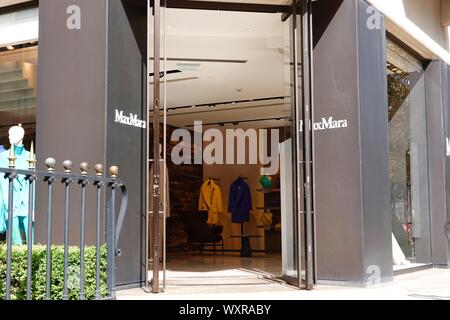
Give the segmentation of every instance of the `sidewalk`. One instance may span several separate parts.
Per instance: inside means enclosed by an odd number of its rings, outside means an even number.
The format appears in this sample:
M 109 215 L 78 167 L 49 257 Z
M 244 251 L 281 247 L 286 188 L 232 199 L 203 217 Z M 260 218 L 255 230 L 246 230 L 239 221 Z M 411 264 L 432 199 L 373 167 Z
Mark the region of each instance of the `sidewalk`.
M 404 275 L 396 276 L 393 282 L 366 288 L 343 287 L 337 286 L 317 286 L 314 291 L 297 290 L 283 284 L 277 283 L 253 274 L 248 274 L 241 270 L 229 270 L 228 274 L 216 279 L 217 283 L 213 285 L 200 284 L 196 285 L 185 282 L 180 285 L 168 285 L 166 293 L 157 295 L 144 293 L 141 289 L 135 289 L 117 292 L 118 300 L 332 300 L 336 299 L 343 300 L 415 300 L 420 299 L 443 300 L 450 300 L 450 269 L 429 269 Z M 233 285 L 230 280 L 234 278 Z M 219 280 L 224 280 L 221 284 Z

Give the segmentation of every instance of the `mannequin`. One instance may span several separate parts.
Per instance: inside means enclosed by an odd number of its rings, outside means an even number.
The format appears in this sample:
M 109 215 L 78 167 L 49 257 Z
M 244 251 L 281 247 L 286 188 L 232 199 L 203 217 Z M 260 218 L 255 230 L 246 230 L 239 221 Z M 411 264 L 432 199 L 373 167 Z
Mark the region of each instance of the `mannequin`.
M 14 126 L 9 129 L 9 140 L 11 145 L 15 145 L 17 147 L 23 147 L 23 140 L 25 135 L 25 131 L 20 123 L 18 126 Z
M 13 202 L 14 206 L 13 211 L 13 229 L 12 231 L 13 245 L 22 245 L 23 241 L 21 231 L 24 231 L 26 236 L 28 229 L 29 187 L 28 183 L 23 175 L 18 175 L 14 182 L 13 197 Z M 15 169 L 26 170 L 29 168 L 28 161 L 30 157 L 30 153 L 26 151 L 23 142 L 25 134 L 23 127 L 20 124 L 10 128 L 9 133 L 10 148 L 14 148 L 14 154 L 16 158 L 15 163 Z M 8 211 L 8 198 L 9 180 L 2 178 L 0 182 L 0 231 L 5 232 L 7 227 Z M 0 167 L 5 167 L 6 169 L 9 165 L 9 161 L 10 149 L 0 153 Z

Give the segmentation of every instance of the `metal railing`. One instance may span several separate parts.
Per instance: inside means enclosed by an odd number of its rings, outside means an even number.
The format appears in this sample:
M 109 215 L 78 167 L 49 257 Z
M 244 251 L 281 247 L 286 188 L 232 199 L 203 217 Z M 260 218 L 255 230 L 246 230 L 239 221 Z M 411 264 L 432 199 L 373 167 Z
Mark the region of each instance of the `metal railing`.
M 37 182 L 41 181 L 46 184 L 47 191 L 46 252 L 46 280 L 45 299 L 50 300 L 52 296 L 52 242 L 54 203 L 54 188 L 57 182 L 61 182 L 64 189 L 64 259 L 63 300 L 69 300 L 69 220 L 70 208 L 69 204 L 72 186 L 78 185 L 81 193 L 80 214 L 80 238 L 79 242 L 80 258 L 79 281 L 79 300 L 86 300 L 85 285 L 85 259 L 86 237 L 86 193 L 90 184 L 96 195 L 95 219 L 96 276 L 95 283 L 95 299 L 115 299 L 115 257 L 121 256 L 121 251 L 118 247 L 119 239 L 126 213 L 128 198 L 126 184 L 118 179 L 119 167 L 113 166 L 109 169 L 110 177 L 104 177 L 104 166 L 100 164 L 95 165 L 96 176 L 88 176 L 89 164 L 84 162 L 80 164 L 81 174 L 72 174 L 73 166 L 71 161 L 67 160 L 63 162 L 64 173 L 55 172 L 56 161 L 52 158 L 48 158 L 45 162 L 48 171 L 36 171 L 36 160 L 32 145 L 28 161 L 28 170 L 16 169 L 16 158 L 13 146 L 9 152 L 9 168 L 0 168 L 0 179 L 6 179 L 8 183 L 8 208 L 6 238 L 6 269 L 5 300 L 11 300 L 12 261 L 13 247 L 14 181 L 20 177 L 24 177 L 29 187 L 29 193 L 27 243 L 27 263 L 26 300 L 32 300 L 32 272 L 34 237 L 33 231 L 34 207 L 34 198 Z M 106 243 L 106 274 L 107 296 L 102 296 L 101 289 L 101 249 Z M 116 219 L 116 203 L 118 191 L 121 195 L 121 205 Z M 106 191 L 108 199 L 107 205 L 102 206 L 102 194 Z M 105 218 L 103 240 L 101 218 Z

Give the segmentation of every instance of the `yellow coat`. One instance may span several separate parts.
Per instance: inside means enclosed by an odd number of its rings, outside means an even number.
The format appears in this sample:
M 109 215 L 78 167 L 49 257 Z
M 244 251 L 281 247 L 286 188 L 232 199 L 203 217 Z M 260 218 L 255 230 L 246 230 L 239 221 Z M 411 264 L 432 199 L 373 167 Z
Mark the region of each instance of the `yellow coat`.
M 201 188 L 200 192 L 199 203 L 199 211 L 208 211 L 208 224 L 218 224 L 219 220 L 219 213 L 223 212 L 222 195 L 220 187 L 211 179 L 205 181 Z

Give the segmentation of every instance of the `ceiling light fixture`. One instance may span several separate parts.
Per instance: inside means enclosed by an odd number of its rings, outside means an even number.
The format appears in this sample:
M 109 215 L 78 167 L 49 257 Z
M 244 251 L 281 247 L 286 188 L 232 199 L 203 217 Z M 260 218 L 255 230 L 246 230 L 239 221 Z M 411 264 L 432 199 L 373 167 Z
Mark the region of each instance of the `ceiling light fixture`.
M 252 32 L 255 30 L 253 28 L 249 28 L 248 27 L 247 32 Z

